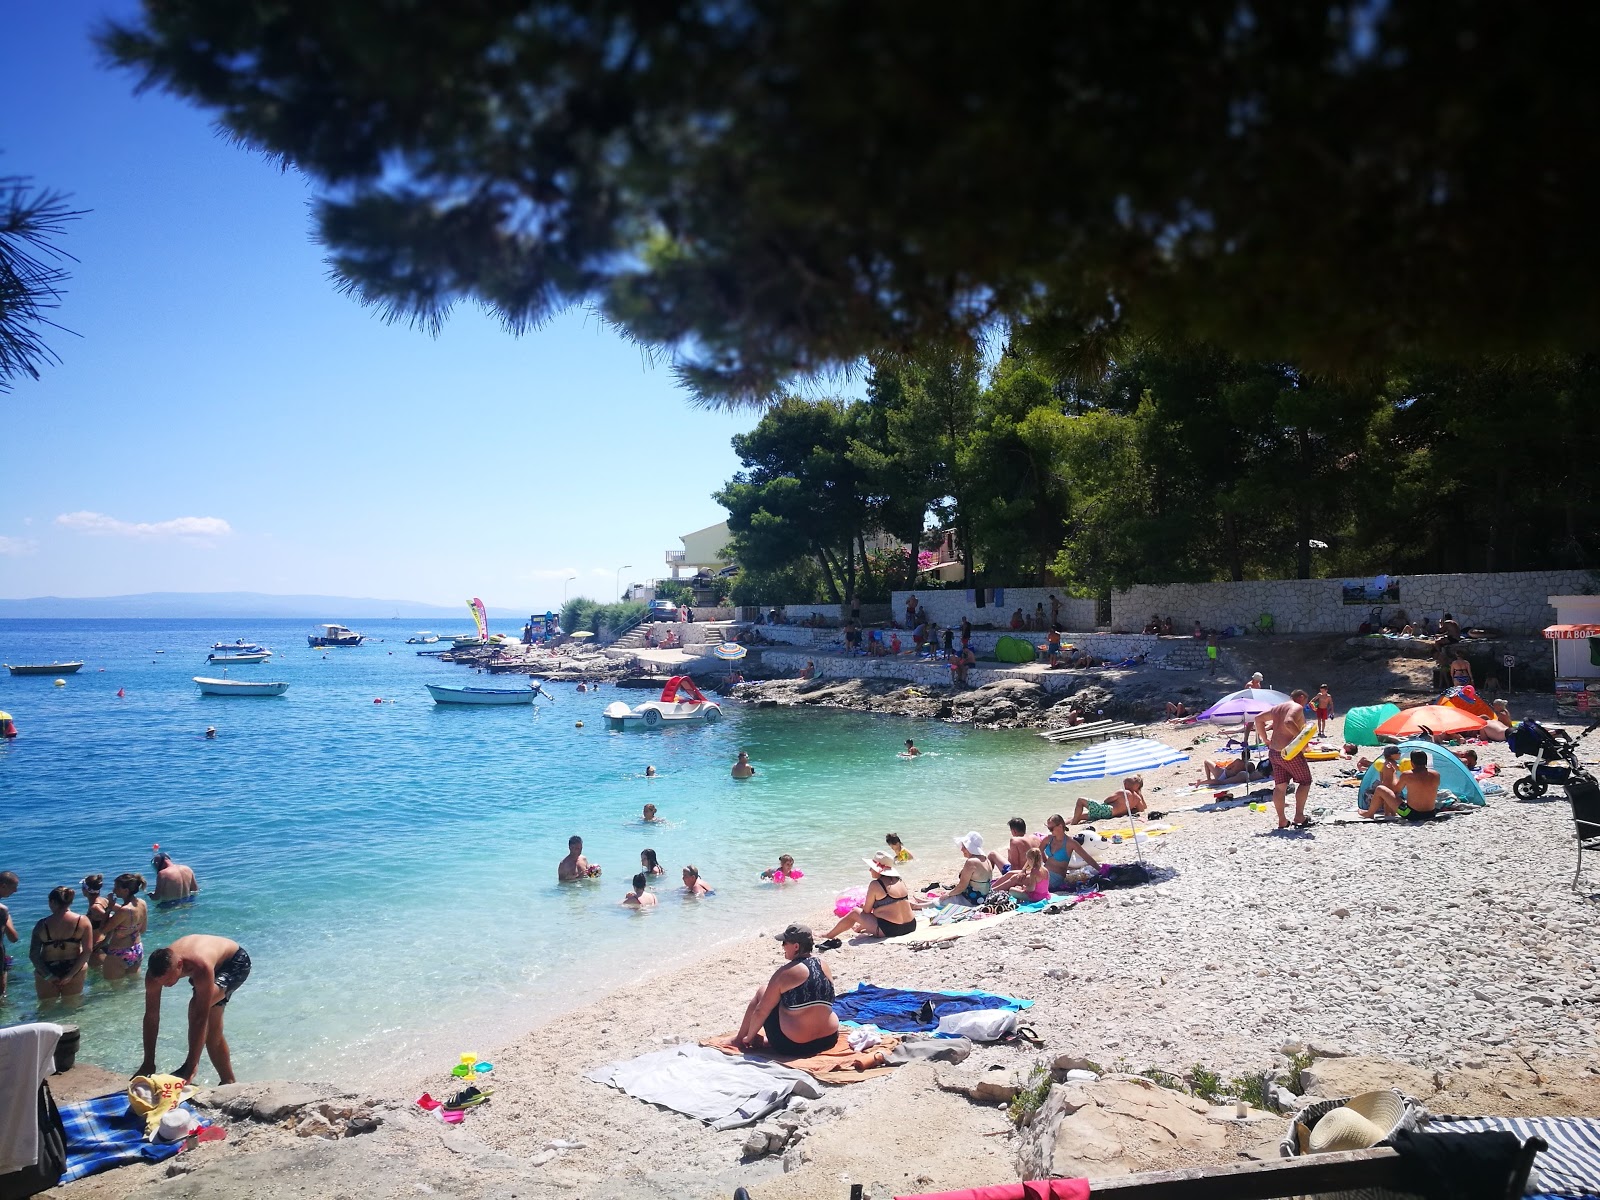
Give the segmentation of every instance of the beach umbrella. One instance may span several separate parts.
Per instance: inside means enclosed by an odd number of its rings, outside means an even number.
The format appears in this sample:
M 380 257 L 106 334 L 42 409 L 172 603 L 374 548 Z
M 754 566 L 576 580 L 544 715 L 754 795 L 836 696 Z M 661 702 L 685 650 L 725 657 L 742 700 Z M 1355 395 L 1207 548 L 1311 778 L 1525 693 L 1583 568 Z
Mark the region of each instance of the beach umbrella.
M 1276 690 L 1244 688 L 1227 695 L 1197 715 L 1196 720 L 1232 725 L 1249 723 L 1258 715 L 1282 704 L 1291 703 L 1291 697 Z
M 1187 761 L 1190 755 L 1153 739 L 1113 739 L 1078 752 L 1061 764 L 1049 777 L 1050 783 L 1066 783 L 1129 775 Z
M 1450 705 L 1431 704 L 1404 710 L 1381 723 L 1375 731 L 1378 735 L 1400 738 L 1416 736 L 1425 730 L 1436 736 L 1451 736 L 1481 730 L 1486 723 L 1485 718 Z
M 1112 739 L 1079 752 L 1063 762 L 1049 778 L 1050 783 L 1069 783 L 1112 777 L 1121 777 L 1186 761 L 1190 755 L 1153 739 Z M 1130 835 L 1139 863 L 1143 866 L 1142 851 L 1138 845 L 1132 810 L 1128 814 Z
M 746 647 L 737 643 L 723 642 L 714 648 L 712 652 L 713 656 L 721 660 L 730 662 L 739 660 L 745 657 L 748 652 Z

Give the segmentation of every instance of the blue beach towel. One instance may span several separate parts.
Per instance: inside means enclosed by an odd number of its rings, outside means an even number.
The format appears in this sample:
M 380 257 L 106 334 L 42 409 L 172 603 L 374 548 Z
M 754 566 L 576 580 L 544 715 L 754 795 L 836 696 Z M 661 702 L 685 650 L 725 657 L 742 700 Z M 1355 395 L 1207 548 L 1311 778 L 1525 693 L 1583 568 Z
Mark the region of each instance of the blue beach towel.
M 67 1168 L 61 1179 L 65 1183 L 118 1166 L 136 1162 L 160 1162 L 179 1154 L 183 1142 L 148 1142 L 144 1140 L 145 1118 L 130 1109 L 127 1093 L 116 1093 L 84 1101 L 59 1105 L 66 1136 Z
M 874 1024 L 881 1030 L 892 1032 L 934 1032 L 940 1017 L 962 1012 L 997 1009 L 1022 1010 L 1032 1006 L 1033 1001 L 984 992 L 926 991 L 882 987 L 861 983 L 852 991 L 834 999 L 833 1010 L 842 1023 Z M 920 1009 L 930 1001 L 933 1007 L 933 1020 L 924 1022 L 919 1016 Z

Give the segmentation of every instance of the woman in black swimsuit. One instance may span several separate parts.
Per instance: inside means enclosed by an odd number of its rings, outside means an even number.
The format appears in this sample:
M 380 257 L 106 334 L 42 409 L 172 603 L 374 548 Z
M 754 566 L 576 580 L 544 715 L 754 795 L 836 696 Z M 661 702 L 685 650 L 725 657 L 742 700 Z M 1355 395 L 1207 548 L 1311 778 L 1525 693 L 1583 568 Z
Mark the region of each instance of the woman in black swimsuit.
M 101 967 L 105 958 L 104 941 L 104 931 L 112 910 L 111 899 L 102 896 L 104 875 L 97 873 L 86 876 L 80 883 L 87 906 L 87 917 L 94 931 L 96 945 L 91 957 L 91 966 L 97 969 Z
M 51 916 L 37 922 L 31 934 L 29 957 L 35 968 L 36 995 L 40 1002 L 81 996 L 86 982 L 87 970 L 94 943 L 94 931 L 87 918 L 70 910 L 76 895 L 74 889 L 62 886 L 54 889 L 48 894 Z
M 862 905 L 844 916 L 828 933 L 821 944 L 823 950 L 839 947 L 838 935 L 851 929 L 867 936 L 890 938 L 902 936 L 913 932 L 916 926 L 915 908 L 919 906 L 912 899 L 891 855 L 880 851 L 866 862 L 873 876 L 866 890 Z
M 826 965 L 813 955 L 813 935 L 808 926 L 790 925 L 779 937 L 786 962 L 754 993 L 734 1042 L 741 1049 L 757 1048 L 782 1057 L 809 1057 L 832 1049 L 838 1041 L 839 1023 L 831 1007 L 834 997 L 833 981 Z

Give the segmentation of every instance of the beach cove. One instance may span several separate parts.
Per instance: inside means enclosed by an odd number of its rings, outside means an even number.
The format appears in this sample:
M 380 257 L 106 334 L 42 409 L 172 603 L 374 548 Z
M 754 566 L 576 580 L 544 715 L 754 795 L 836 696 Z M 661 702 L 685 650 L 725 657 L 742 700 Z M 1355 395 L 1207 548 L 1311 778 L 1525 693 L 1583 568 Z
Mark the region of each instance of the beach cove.
M 548 685 L 555 703 L 508 709 L 438 708 L 422 683 L 490 681 L 403 644 L 410 627 L 379 621 L 359 626 L 383 642 L 328 652 L 306 648 L 304 621 L 0 622 L 8 661 L 82 658 L 87 665 L 58 689 L 46 678 L 0 678 L 0 707 L 16 716 L 22 736 L 0 747 L 0 841 L 23 886 L 9 904 L 23 938 L 44 910 L 44 893 L 92 872 L 149 871 L 153 842 L 194 868 L 204 889 L 197 905 L 150 915 L 149 950 L 187 932 L 222 932 L 248 946 L 255 963 L 250 1000 L 231 1009 L 229 1030 L 241 1079 L 318 1078 L 355 1086 L 419 1071 L 462 1048 L 486 1049 L 644 972 L 660 970 L 791 914 L 797 898 L 859 884 L 859 862 L 892 829 L 934 863 L 968 827 L 998 828 L 1021 799 L 1027 812 L 1071 801 L 1044 781 L 1059 757 L 1036 737 L 840 712 L 779 712 L 732 705 L 720 727 L 609 734 L 599 711 L 626 691 Z M 97 982 L 74 1020 L 84 1028 L 83 1058 L 122 1071 L 137 1065 L 141 991 Z M 242 637 L 274 648 L 268 664 L 232 669 L 230 676 L 290 681 L 281 700 L 200 697 L 192 681 L 212 643 Z M 647 845 L 667 868 L 661 910 L 641 917 L 616 906 Z M 554 867 L 574 832 L 607 872 L 597 884 L 558 887 Z M 23 942 L 3 1023 L 26 1020 L 35 1008 Z M 710 902 L 684 902 L 672 894 L 680 866 L 695 863 L 720 893 Z M 807 879 L 782 890 L 757 878 L 783 852 L 794 854 Z M 732 781 L 727 768 L 742 747 L 758 765 L 755 780 Z M 648 828 L 638 820 L 645 801 L 658 804 L 665 823 Z M 906 735 L 928 752 L 916 762 L 896 757 Z

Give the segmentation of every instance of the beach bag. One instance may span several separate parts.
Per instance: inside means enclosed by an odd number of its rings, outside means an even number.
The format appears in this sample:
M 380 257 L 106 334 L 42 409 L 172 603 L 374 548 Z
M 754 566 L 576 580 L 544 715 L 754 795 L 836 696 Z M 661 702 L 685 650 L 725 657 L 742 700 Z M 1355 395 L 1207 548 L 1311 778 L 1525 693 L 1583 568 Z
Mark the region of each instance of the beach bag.
M 1018 1022 L 1018 1012 L 1008 1009 L 987 1009 L 955 1013 L 940 1017 L 937 1029 L 937 1033 L 964 1036 L 975 1042 L 993 1042 L 1003 1040 L 1015 1032 Z
M 989 895 L 980 905 L 976 906 L 976 912 L 991 915 L 998 915 L 1017 911 L 1018 905 L 1015 897 L 1009 891 Z
M 0 1175 L 0 1200 L 22 1200 L 56 1187 L 65 1171 L 67 1163 L 66 1134 L 63 1121 L 46 1082 L 40 1082 L 38 1096 L 38 1157 L 34 1166 Z

